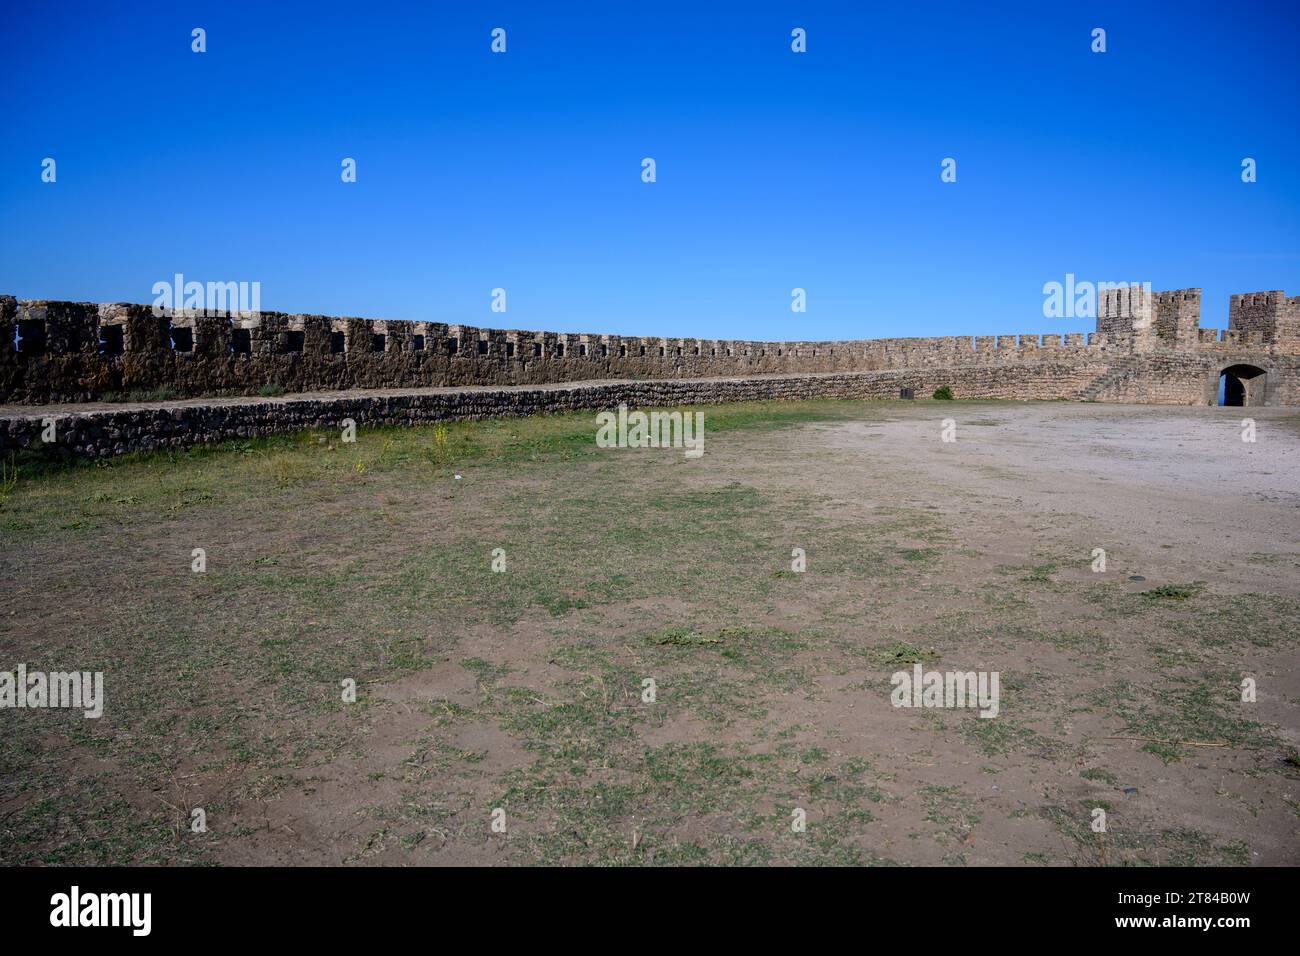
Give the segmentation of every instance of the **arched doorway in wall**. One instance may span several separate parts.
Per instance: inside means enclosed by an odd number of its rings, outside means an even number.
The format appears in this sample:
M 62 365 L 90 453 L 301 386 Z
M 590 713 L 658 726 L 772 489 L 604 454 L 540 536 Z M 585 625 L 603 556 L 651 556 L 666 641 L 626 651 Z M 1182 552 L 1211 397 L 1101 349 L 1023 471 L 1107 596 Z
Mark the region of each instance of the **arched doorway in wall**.
M 1220 373 L 1219 392 L 1219 404 L 1223 406 L 1257 406 L 1265 404 L 1266 371 L 1255 366 L 1244 364 L 1236 364 L 1226 368 Z

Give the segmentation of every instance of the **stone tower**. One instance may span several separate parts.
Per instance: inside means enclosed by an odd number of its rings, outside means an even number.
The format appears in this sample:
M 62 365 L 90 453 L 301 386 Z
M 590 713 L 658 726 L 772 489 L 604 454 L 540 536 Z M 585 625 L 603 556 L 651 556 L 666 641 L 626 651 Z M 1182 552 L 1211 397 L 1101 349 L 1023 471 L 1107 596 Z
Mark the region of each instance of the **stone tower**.
M 1232 295 L 1230 299 L 1229 329 L 1244 332 L 1262 332 L 1263 343 L 1294 346 L 1300 343 L 1300 296 L 1288 298 L 1283 290 Z
M 1156 295 L 1145 285 L 1126 285 L 1118 288 L 1098 288 L 1096 329 L 1098 333 L 1117 338 L 1131 338 L 1138 348 L 1154 341 L 1156 320 Z
M 1199 324 L 1202 290 L 1197 288 L 1179 290 L 1155 292 L 1155 322 L 1156 334 L 1162 345 L 1184 348 L 1195 348 L 1199 338 Z

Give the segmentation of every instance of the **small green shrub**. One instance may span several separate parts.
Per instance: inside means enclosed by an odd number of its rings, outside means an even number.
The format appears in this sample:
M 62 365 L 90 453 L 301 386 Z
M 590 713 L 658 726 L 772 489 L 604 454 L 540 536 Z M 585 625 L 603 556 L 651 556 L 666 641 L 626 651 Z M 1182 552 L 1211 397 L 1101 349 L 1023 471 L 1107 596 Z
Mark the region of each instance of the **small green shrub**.
M 926 663 L 938 659 L 940 655 L 935 650 L 922 648 L 900 641 L 895 642 L 873 649 L 873 655 L 880 666 L 885 667 L 894 667 L 919 663 Z
M 1202 582 L 1195 582 L 1182 585 L 1168 584 L 1139 593 L 1145 598 L 1156 599 L 1186 600 L 1197 594 L 1204 586 Z
M 674 627 L 645 637 L 648 643 L 666 646 L 700 646 L 723 643 L 721 636 L 706 635 L 687 627 Z
M 936 400 L 953 400 L 953 394 L 951 388 L 946 385 L 935 390 L 932 397 Z

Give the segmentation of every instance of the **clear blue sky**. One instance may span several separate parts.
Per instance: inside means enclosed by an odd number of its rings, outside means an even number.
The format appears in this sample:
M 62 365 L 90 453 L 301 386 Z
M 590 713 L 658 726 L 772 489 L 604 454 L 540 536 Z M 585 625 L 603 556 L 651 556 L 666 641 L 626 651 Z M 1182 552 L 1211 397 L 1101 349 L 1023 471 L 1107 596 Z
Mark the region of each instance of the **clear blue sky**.
M 512 328 L 760 339 L 1085 331 L 1092 320 L 1043 318 L 1042 284 L 1065 277 L 1205 288 L 1204 326 L 1225 326 L 1229 293 L 1280 288 L 1300 294 L 1300 3 L 1056 3 L 654 3 L 643 4 L 443 3 L 10 3 L 3 9 L 0 164 L 0 291 L 26 298 L 151 302 L 151 285 L 178 272 L 202 281 L 260 281 L 263 309 L 456 322 Z M 808 313 L 790 313 L 790 289 L 807 289 Z M 507 289 L 508 315 L 489 311 L 492 288 Z M 489 52 L 491 28 L 507 29 L 507 54 Z M 790 52 L 791 28 L 807 29 L 808 53 Z M 342 157 L 357 159 L 358 183 L 340 182 Z M 940 183 L 942 158 L 958 160 L 958 182 Z M 1091 53 L 1091 29 L 1106 28 L 1108 53 Z M 208 52 L 191 53 L 191 28 L 206 28 Z M 1242 184 L 1240 162 L 1255 157 L 1259 182 Z M 56 158 L 58 183 L 41 183 L 41 160 Z M 640 181 L 644 156 L 656 158 L 658 182 Z

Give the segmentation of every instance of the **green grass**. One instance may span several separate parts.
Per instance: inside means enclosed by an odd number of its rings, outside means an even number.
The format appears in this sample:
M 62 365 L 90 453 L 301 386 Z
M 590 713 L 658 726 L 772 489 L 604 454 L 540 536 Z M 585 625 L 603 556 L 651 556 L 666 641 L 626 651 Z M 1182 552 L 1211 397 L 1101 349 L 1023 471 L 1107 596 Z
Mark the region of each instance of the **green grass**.
M 909 828 L 953 866 L 974 861 L 990 784 L 1029 766 L 1036 787 L 1116 780 L 1078 767 L 1109 758 L 1070 721 L 1095 716 L 1120 732 L 1176 741 L 1139 758 L 1186 763 L 1187 741 L 1213 735 L 1283 776 L 1278 735 L 1231 699 L 1242 661 L 1294 643 L 1297 605 L 1274 596 L 1198 591 L 1181 599 L 1139 599 L 1122 585 L 1056 579 L 1088 549 L 1062 531 L 1041 532 L 1033 553 L 995 570 L 955 527 L 964 519 L 893 483 L 887 469 L 836 448 L 817 467 L 842 479 L 838 491 L 807 480 L 811 424 L 891 420 L 895 403 L 813 402 L 706 407 L 709 469 L 678 455 L 596 449 L 592 413 L 359 431 L 355 445 L 327 430 L 93 463 L 58 464 L 17 457 L 0 494 L 0 561 L 12 612 L 0 617 L 0 647 L 36 668 L 68 661 L 110 674 L 108 714 L 97 723 L 54 712 L 9 725 L 0 754 L 0 805 L 16 809 L 0 821 L 0 863 L 210 863 L 280 832 L 266 820 L 297 796 L 309 816 L 332 780 L 374 800 L 341 812 L 329 862 L 425 862 L 443 846 L 479 853 L 488 810 L 503 805 L 513 822 L 491 859 L 513 863 L 878 865 L 906 855 Z M 890 711 L 887 672 L 943 659 L 962 669 L 1004 666 L 1002 717 Z M 1231 861 L 1233 849 L 1147 824 L 1147 847 Z M 1083 698 L 1052 672 L 1061 656 L 1085 662 L 1096 693 Z M 201 800 L 220 837 L 204 842 L 187 833 L 184 809 Z M 918 781 L 933 768 L 976 775 L 935 790 Z M 807 548 L 808 572 L 789 573 L 792 546 Z M 789 830 L 794 807 L 810 811 L 807 833 Z M 190 572 L 192 548 L 207 550 L 207 573 Z M 340 700 L 341 679 L 357 681 L 358 703 Z M 495 547 L 507 551 L 507 572 L 490 570 Z M 641 698 L 645 678 L 658 686 L 653 705 Z
M 1141 749 L 1153 754 L 1167 764 L 1188 758 L 1197 748 L 1190 743 L 1226 744 L 1231 747 L 1271 751 L 1281 747 L 1281 740 L 1275 732 L 1253 719 L 1249 706 L 1240 700 L 1240 673 L 1210 671 L 1193 674 L 1174 674 L 1159 683 L 1158 688 L 1123 680 L 1093 693 L 1094 702 L 1107 707 L 1124 722 L 1119 734 L 1151 739 L 1141 742 Z
M 1249 847 L 1238 841 L 1216 842 L 1212 835 L 1191 827 L 1134 826 L 1126 814 L 1108 813 L 1106 833 L 1096 833 L 1091 828 L 1091 809 L 1098 804 L 1094 800 L 1071 806 L 1048 806 L 1042 813 L 1073 846 L 1073 863 L 1092 866 L 1243 866 L 1251 863 Z

